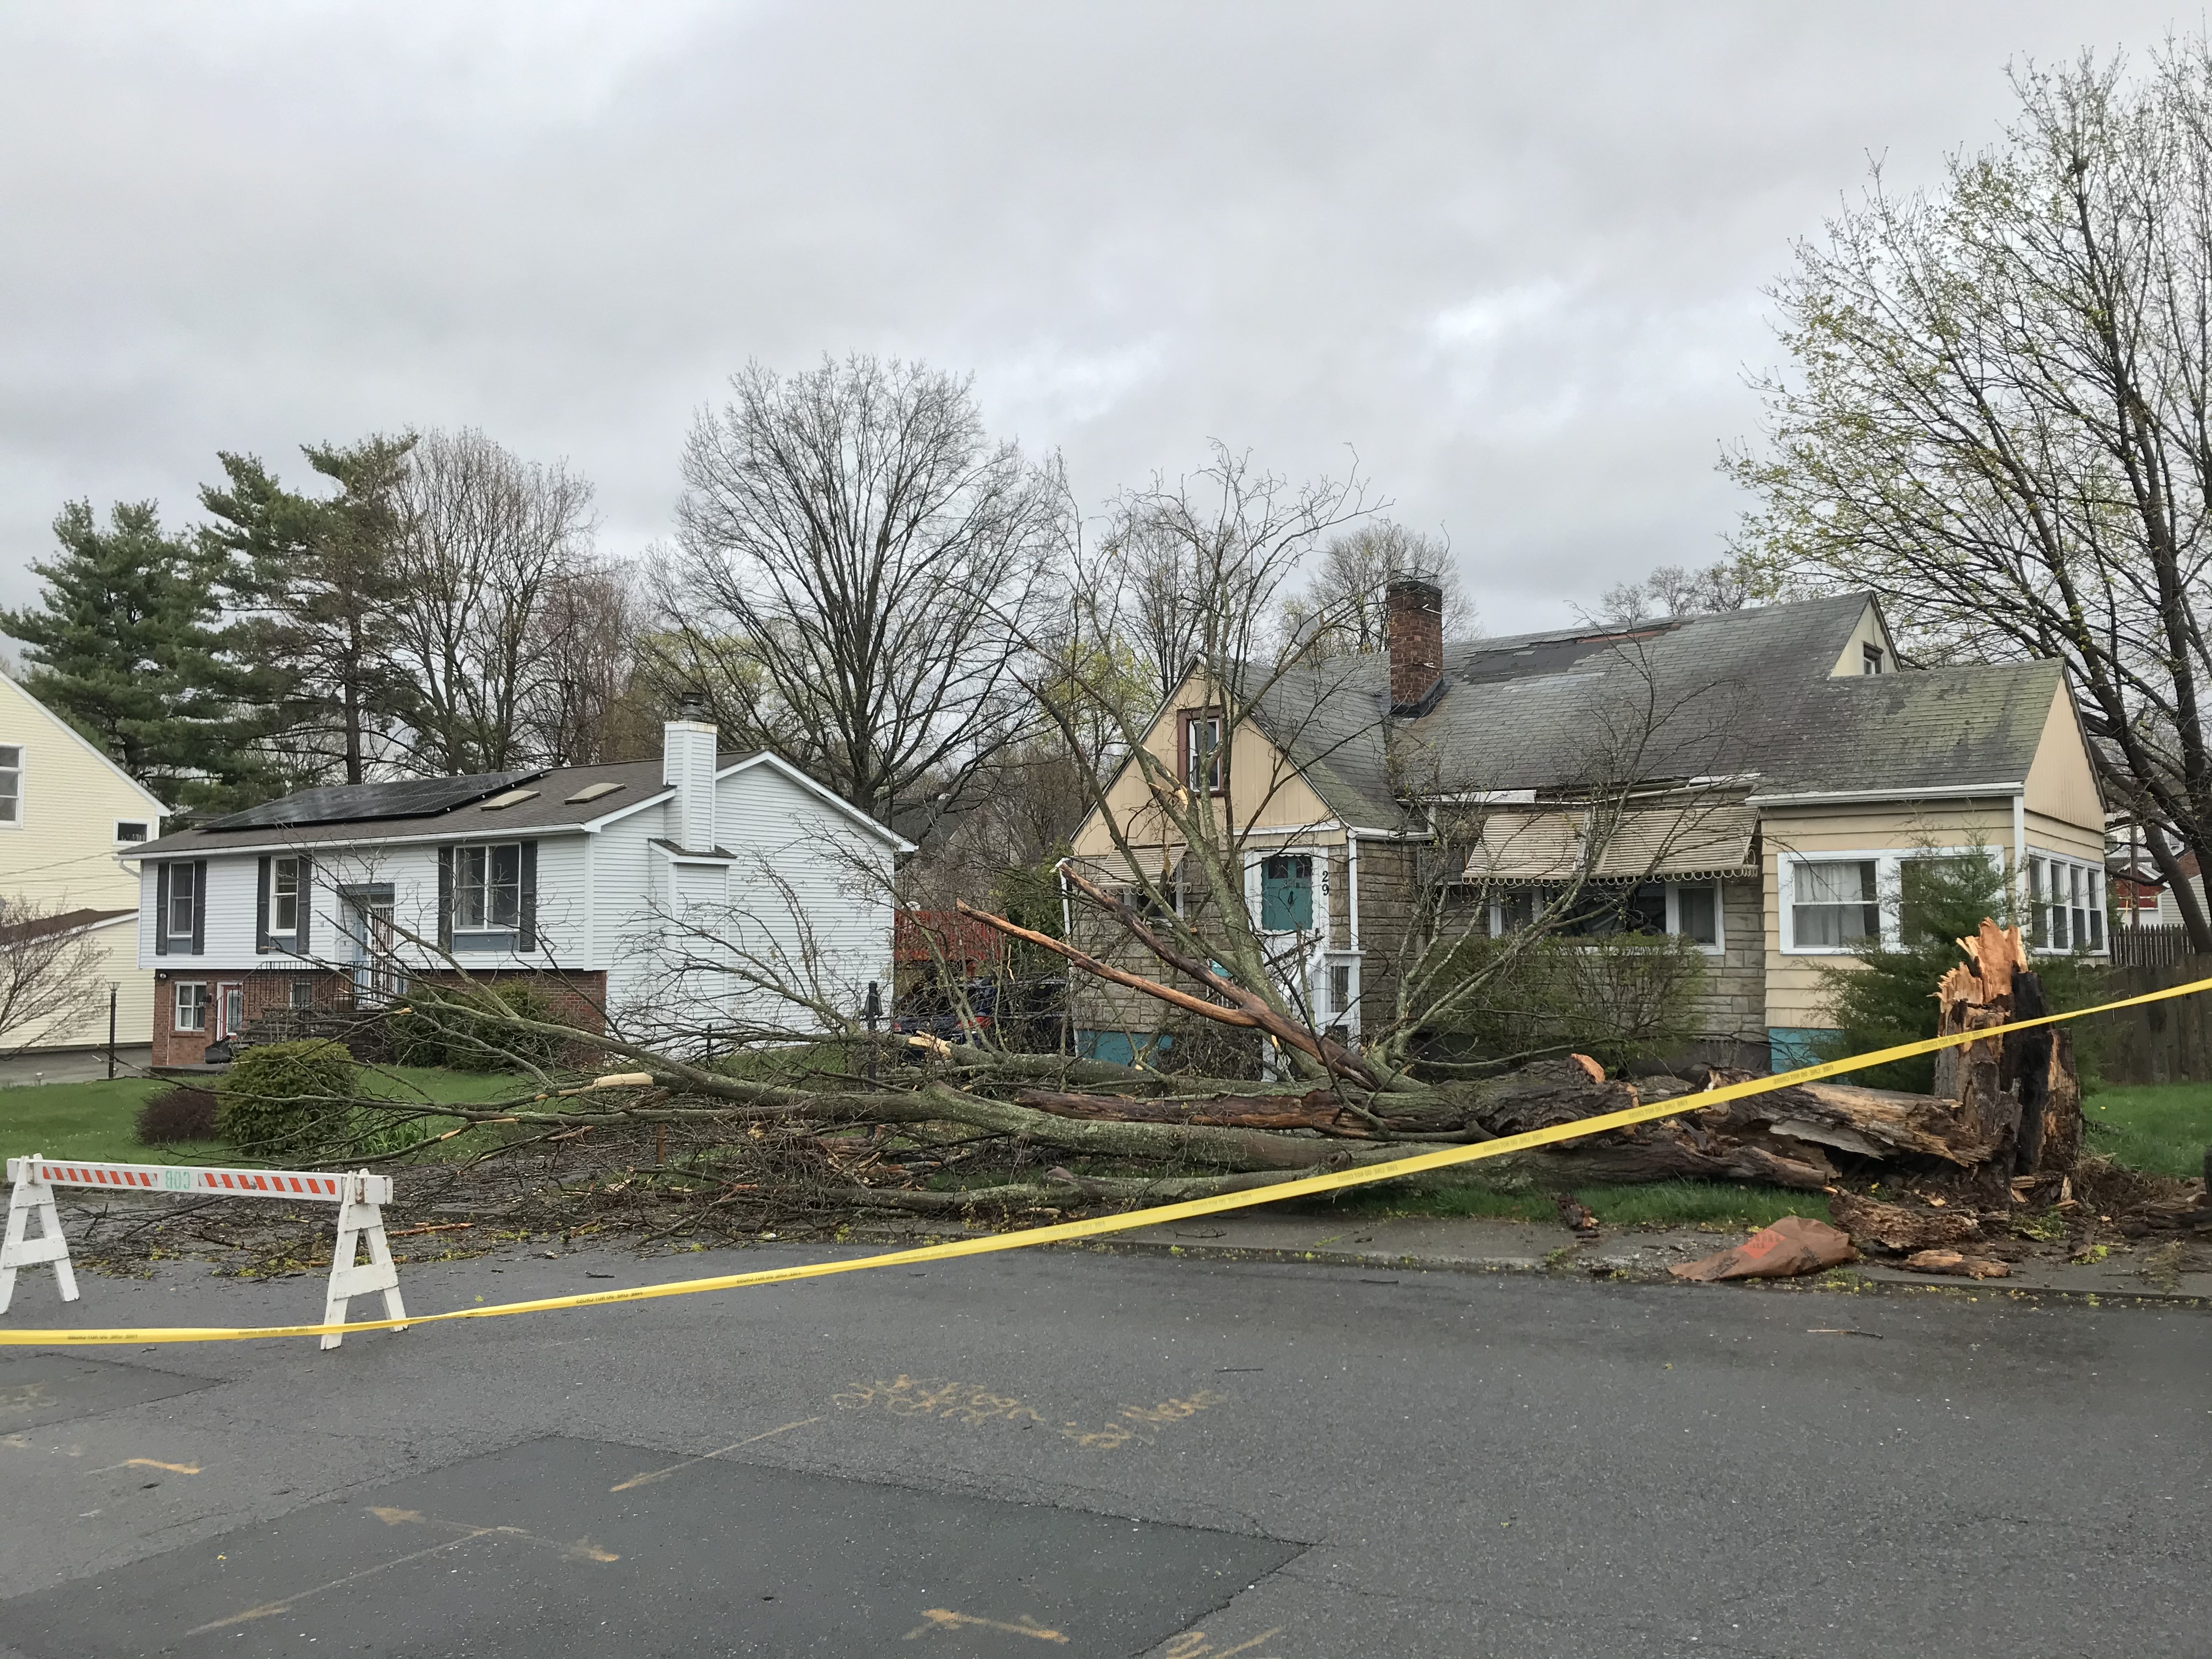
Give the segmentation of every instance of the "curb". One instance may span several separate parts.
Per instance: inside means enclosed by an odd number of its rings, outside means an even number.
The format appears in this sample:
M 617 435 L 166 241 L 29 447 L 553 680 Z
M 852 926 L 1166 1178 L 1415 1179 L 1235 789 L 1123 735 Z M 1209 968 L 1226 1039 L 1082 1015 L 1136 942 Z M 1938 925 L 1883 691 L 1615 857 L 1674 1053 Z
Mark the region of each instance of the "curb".
M 1347 1251 L 1198 1243 L 1176 1245 L 1154 1241 L 1103 1239 L 1045 1248 L 1166 1259 L 1535 1277 L 1562 1281 L 1674 1286 L 1682 1283 L 1664 1273 L 1640 1271 L 1589 1259 L 1563 1260 L 1555 1267 L 1526 1256 L 1428 1258 L 1409 1255 L 1394 1257 Z M 2212 1310 L 2212 1296 L 2152 1289 L 2091 1291 L 1996 1281 L 1950 1282 L 1940 1279 L 1875 1277 L 1845 1267 L 1799 1279 L 1744 1280 L 1741 1285 L 1762 1290 L 1901 1296 L 2001 1297 L 2009 1300 L 2078 1305 Z M 1836 1282 L 1830 1273 L 1845 1274 L 1845 1282 Z

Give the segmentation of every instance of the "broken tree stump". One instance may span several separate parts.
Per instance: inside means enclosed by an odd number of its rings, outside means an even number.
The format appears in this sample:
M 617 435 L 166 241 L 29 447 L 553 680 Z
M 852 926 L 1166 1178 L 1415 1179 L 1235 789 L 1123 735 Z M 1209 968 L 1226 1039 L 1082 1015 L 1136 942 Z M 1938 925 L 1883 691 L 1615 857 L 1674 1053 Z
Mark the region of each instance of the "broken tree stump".
M 1988 1143 L 1985 1158 L 2004 1176 L 2070 1172 L 2079 1155 L 2081 1132 L 2080 1091 L 2070 1034 L 2057 1027 L 1975 1040 L 1937 1055 L 1935 1093 L 1953 1102 L 1960 1124 L 1974 1140 Z M 1949 971 L 1937 987 L 1939 1035 L 1988 1030 L 2049 1012 L 2040 980 L 2032 970 L 2020 931 L 1985 919 L 1976 936 L 1957 941 L 1968 959 Z

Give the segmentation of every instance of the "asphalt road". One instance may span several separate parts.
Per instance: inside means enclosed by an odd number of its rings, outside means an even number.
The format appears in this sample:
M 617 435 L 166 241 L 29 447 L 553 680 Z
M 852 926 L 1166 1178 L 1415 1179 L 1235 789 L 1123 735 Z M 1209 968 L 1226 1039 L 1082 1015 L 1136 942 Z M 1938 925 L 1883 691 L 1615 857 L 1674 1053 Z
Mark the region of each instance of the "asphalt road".
M 327 1355 L 309 1341 L 0 1353 L 0 1650 L 13 1659 L 143 1654 L 478 1655 L 492 1659 L 677 1654 L 1151 1655 L 1152 1659 L 1341 1659 L 1409 1656 L 2212 1654 L 2212 1320 L 2192 1310 L 2033 1306 L 1996 1295 L 1844 1296 L 1036 1253 L 732 1293 L 354 1337 Z M 295 1322 L 319 1313 L 318 1281 L 220 1281 L 183 1264 L 148 1282 L 85 1277 L 86 1298 L 63 1314 L 43 1271 L 19 1285 L 9 1325 Z M 774 1264 L 803 1254 L 772 1246 L 730 1255 L 519 1257 L 403 1268 L 415 1311 Z

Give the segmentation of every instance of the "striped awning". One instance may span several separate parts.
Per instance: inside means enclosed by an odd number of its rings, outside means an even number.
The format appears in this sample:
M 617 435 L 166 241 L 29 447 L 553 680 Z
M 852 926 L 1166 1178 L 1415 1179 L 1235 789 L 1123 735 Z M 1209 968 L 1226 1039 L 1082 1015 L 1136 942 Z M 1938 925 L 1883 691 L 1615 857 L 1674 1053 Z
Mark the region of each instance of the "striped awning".
M 1496 812 L 1488 817 L 1464 867 L 1469 881 L 1543 881 L 1710 878 L 1750 873 L 1757 818 L 1755 808 L 1732 804 L 1595 813 L 1585 809 L 1546 812 Z

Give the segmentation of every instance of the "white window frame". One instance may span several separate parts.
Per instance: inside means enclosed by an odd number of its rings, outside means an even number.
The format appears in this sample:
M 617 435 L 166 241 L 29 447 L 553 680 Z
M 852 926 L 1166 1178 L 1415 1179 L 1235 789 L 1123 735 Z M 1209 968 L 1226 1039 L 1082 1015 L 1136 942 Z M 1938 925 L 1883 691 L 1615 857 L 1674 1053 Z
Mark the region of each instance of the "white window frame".
M 116 823 L 115 843 L 119 846 L 142 844 L 153 837 L 153 824 L 151 820 L 140 819 L 128 820 L 118 819 Z M 127 837 L 122 833 L 126 827 L 134 827 L 141 832 L 137 836 Z
M 1327 848 L 1301 843 L 1246 850 L 1244 871 L 1248 911 L 1254 931 L 1263 939 L 1285 939 L 1296 937 L 1317 937 L 1325 943 L 1329 937 L 1329 864 Z M 1313 861 L 1313 912 L 1316 926 L 1302 934 L 1295 930 L 1268 930 L 1262 927 L 1263 865 L 1269 857 L 1308 855 Z
M 1803 852 L 1782 850 L 1777 852 L 1777 883 L 1779 937 L 1784 955 L 1856 957 L 1861 950 L 1849 946 L 1798 945 L 1794 938 L 1795 869 L 1798 865 L 1815 863 L 1875 863 L 1875 890 L 1880 921 L 1880 948 L 1893 951 L 1901 948 L 1901 866 L 1911 861 L 1984 855 L 2002 866 L 2002 855 L 1989 846 L 1960 846 L 1842 849 Z
M 193 860 L 179 860 L 170 866 L 168 901 L 159 921 L 169 940 L 191 939 L 201 919 L 205 901 L 204 883 L 199 879 L 199 871 Z M 180 931 L 174 925 L 179 897 L 176 888 L 179 872 L 188 872 L 187 878 L 192 884 L 186 924 Z
M 2024 932 L 2033 951 L 2101 957 L 2110 956 L 2113 928 L 2106 872 L 2101 865 L 2075 855 L 2031 846 L 2027 851 L 2030 869 L 2022 874 L 2021 897 L 2028 914 Z M 2043 885 L 2055 872 L 2068 872 L 2069 902 L 2073 878 L 2080 878 L 2087 902 L 2081 906 L 2051 904 Z M 2085 951 L 2073 936 L 2070 913 L 2076 909 L 2098 916 L 2099 945 Z M 2042 927 L 2045 911 L 2060 908 L 2069 912 L 2067 944 L 2060 946 Z
M 203 1035 L 207 1032 L 210 1005 L 207 983 L 202 981 L 179 981 L 173 987 L 173 1030 Z M 195 992 L 198 1012 L 197 1022 L 187 1024 L 185 1018 L 185 1002 L 186 991 Z
M 1725 954 L 1727 941 L 1725 911 L 1725 879 L 1715 877 L 1710 880 L 1666 880 L 1667 930 L 1668 937 L 1684 937 L 1680 919 L 1680 897 L 1684 888 L 1711 888 L 1714 901 L 1714 941 L 1709 944 L 1691 940 L 1693 947 L 1707 956 L 1718 957 Z
M 26 744 L 16 743 L 0 744 L 0 750 L 12 749 L 16 756 L 13 767 L 0 766 L 0 776 L 12 773 L 15 785 L 12 815 L 0 819 L 0 830 L 19 830 L 24 827 L 24 778 L 26 771 Z
M 1723 957 L 1727 948 L 1727 927 L 1725 915 L 1725 877 L 1705 879 L 1650 878 L 1665 888 L 1665 936 L 1671 938 L 1681 938 L 1680 890 L 1686 887 L 1711 887 L 1715 896 L 1715 939 L 1711 945 L 1692 940 L 1692 947 L 1707 957 Z M 1491 938 L 1501 937 L 1507 928 L 1503 896 L 1493 896 L 1489 902 L 1489 931 Z M 1631 884 L 1609 883 L 1586 883 L 1586 888 Z
M 270 859 L 269 906 L 267 932 L 272 939 L 296 939 L 299 929 L 301 894 L 300 886 L 300 859 L 295 856 L 277 856 Z M 289 898 L 294 908 L 290 926 L 282 925 L 279 921 L 279 903 L 283 898 Z M 278 888 L 280 874 L 289 865 L 290 872 L 292 887 L 289 894 L 280 894 Z
M 452 932 L 456 934 L 508 936 L 520 934 L 522 896 L 522 860 L 520 842 L 471 843 L 455 849 L 453 862 Z M 507 884 L 492 881 L 493 856 L 497 851 L 511 848 L 514 854 L 514 920 L 505 923 L 495 922 L 492 895 Z M 481 890 L 484 897 L 482 920 L 473 923 L 463 922 L 464 864 L 473 854 L 482 855 L 485 874 Z

